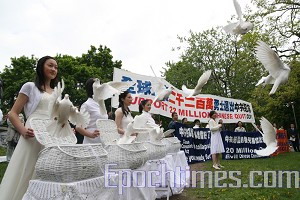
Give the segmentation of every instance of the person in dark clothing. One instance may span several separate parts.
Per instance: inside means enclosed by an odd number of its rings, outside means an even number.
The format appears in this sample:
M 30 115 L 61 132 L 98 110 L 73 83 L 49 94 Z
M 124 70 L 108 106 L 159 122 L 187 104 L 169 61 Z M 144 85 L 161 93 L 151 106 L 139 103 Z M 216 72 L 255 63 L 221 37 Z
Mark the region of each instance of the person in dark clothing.
M 172 120 L 169 124 L 167 128 L 168 129 L 175 129 L 175 125 L 178 120 L 178 114 L 175 112 L 173 112 L 171 116 L 172 116 Z
M 296 129 L 294 124 L 292 124 L 294 123 L 290 124 L 290 128 L 287 131 L 289 140 L 291 141 L 295 152 L 299 152 L 299 139 L 298 130 Z

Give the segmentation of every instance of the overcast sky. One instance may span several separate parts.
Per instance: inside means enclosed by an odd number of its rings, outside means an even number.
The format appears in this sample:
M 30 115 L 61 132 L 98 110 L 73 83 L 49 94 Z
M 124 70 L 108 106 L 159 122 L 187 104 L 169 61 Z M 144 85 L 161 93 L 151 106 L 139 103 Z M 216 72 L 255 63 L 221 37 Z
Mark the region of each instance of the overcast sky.
M 166 62 L 179 60 L 179 53 L 171 51 L 172 47 L 176 47 L 179 43 L 176 35 L 186 36 L 190 30 L 197 32 L 219 25 L 226 25 L 235 11 L 232 0 L 105 0 L 0 0 L 0 70 L 2 71 L 5 65 L 10 65 L 10 58 L 24 55 L 30 57 L 32 54 L 39 58 L 45 55 L 67 54 L 73 56 L 79 56 L 87 51 L 91 46 L 105 45 L 111 49 L 114 60 L 122 60 L 123 66 L 122 68 L 142 75 L 152 75 L 150 64 L 159 76 Z M 246 5 L 250 5 L 250 0 L 239 0 L 242 10 L 246 9 Z

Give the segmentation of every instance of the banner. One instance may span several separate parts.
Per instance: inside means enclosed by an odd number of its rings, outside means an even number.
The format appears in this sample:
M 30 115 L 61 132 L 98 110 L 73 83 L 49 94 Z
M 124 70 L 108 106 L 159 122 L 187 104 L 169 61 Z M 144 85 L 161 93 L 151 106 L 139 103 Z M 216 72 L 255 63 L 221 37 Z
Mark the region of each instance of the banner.
M 152 104 L 151 114 L 159 114 L 171 118 L 171 112 L 178 112 L 179 119 L 186 118 L 190 121 L 193 121 L 198 118 L 203 123 L 207 123 L 209 119 L 209 112 L 214 109 L 218 114 L 218 118 L 223 119 L 223 123 L 236 123 L 240 121 L 244 122 L 255 123 L 255 120 L 251 103 L 241 100 L 227 98 L 206 94 L 201 94 L 194 97 L 187 98 L 187 96 L 180 90 L 176 88 L 163 79 L 150 76 L 146 76 L 132 73 L 118 68 L 114 68 L 113 81 L 120 81 L 124 82 L 129 81 L 133 81 L 135 84 L 127 90 L 132 94 L 133 102 L 130 108 L 133 111 L 138 111 L 138 106 L 141 101 L 145 99 L 149 99 L 153 100 L 155 97 L 155 92 L 153 89 L 158 83 L 158 78 L 164 83 L 166 88 L 173 86 L 175 88 L 172 92 L 167 101 L 157 101 Z M 116 108 L 118 105 L 118 97 L 114 97 L 112 100 L 112 107 Z
M 194 129 L 180 123 L 175 123 L 175 136 L 180 140 L 182 145 L 182 149 L 185 153 L 188 160 L 189 164 L 199 162 L 204 162 L 211 159 L 210 150 L 210 138 L 211 134 L 209 129 L 205 128 L 200 128 Z M 223 158 L 227 160 L 242 159 L 248 159 L 257 158 L 261 157 L 255 153 L 255 150 L 264 148 L 266 147 L 263 141 L 262 136 L 259 132 L 239 132 L 225 131 L 221 131 L 224 147 L 225 152 L 222 154 Z

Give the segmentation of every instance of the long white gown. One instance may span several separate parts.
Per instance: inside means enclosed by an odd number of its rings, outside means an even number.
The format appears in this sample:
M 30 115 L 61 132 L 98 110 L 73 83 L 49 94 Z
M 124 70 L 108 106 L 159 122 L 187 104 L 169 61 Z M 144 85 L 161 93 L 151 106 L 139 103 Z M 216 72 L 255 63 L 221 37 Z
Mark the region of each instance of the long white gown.
M 23 138 L 25 137 L 20 137 L 19 141 L 14 152 L 7 168 L 0 187 L 0 200 L 21 200 L 27 189 L 29 184 L 29 180 L 34 179 L 35 175 L 34 171 L 36 162 L 38 158 L 38 154 L 42 148 L 42 145 L 37 141 L 35 137 L 28 139 Z M 36 117 L 40 119 L 49 119 L 49 113 L 48 108 L 49 102 L 51 95 L 45 92 L 44 92 L 38 105 L 36 109 L 29 117 L 26 122 L 25 126 L 30 127 L 29 122 L 31 118 Z
M 211 131 L 211 154 L 214 154 L 221 153 L 225 152 L 223 143 L 220 131 L 220 127 L 218 123 L 215 120 L 211 119 L 209 121 L 209 127 Z

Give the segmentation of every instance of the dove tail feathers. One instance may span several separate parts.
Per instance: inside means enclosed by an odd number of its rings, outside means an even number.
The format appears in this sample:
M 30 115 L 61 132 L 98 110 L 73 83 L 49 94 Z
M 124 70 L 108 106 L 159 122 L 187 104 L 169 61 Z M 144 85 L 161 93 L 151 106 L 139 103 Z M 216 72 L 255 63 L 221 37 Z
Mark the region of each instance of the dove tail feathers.
M 47 126 L 47 130 L 49 134 L 50 135 L 54 137 L 60 137 L 58 138 L 70 136 L 71 134 L 75 134 L 74 133 L 71 128 L 70 124 L 68 122 L 63 124 L 57 122 L 57 121 L 53 121 Z

